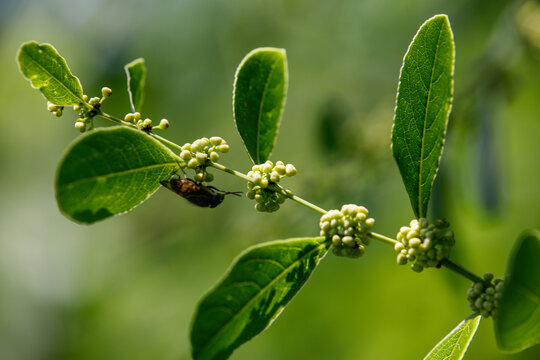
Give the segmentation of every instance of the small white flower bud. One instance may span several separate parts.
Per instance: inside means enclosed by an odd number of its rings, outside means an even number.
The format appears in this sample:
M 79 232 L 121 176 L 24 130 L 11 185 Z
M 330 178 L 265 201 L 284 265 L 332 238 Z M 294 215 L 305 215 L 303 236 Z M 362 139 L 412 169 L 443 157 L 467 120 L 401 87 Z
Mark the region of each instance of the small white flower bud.
M 396 261 L 397 259 L 397 264 L 401 265 L 405 265 L 407 262 L 407 258 L 404 254 L 400 253 L 400 255 L 399 253 L 397 257 Z
M 186 161 L 187 161 L 192 158 L 192 153 L 190 151 L 186 150 L 182 150 L 180 154 L 180 158 Z
M 112 95 L 112 91 L 111 89 L 107 87 L 103 87 L 101 90 L 103 98 L 107 98 Z
M 168 129 L 170 126 L 170 124 L 168 120 L 166 119 L 161 119 L 160 123 L 159 124 L 159 128 L 163 130 Z
M 297 171 L 293 164 L 287 164 L 286 167 L 286 175 L 290 177 L 296 175 Z
M 227 153 L 229 150 L 229 145 L 227 144 L 223 144 L 218 147 L 218 148 L 221 153 Z
M 196 173 L 194 177 L 194 180 L 198 182 L 201 182 L 205 180 L 205 174 L 202 172 L 198 172 L 200 173 Z
M 415 248 L 419 247 L 422 243 L 422 241 L 418 238 L 412 238 L 411 240 L 410 238 L 408 245 L 413 248 Z
M 353 247 L 355 244 L 354 238 L 350 236 L 345 236 L 341 238 L 344 245 L 349 247 Z
M 270 175 L 270 181 L 271 181 L 275 183 L 279 182 L 280 178 L 280 176 L 276 171 L 272 171 Z
M 262 165 L 262 169 L 261 169 L 263 173 L 270 173 L 273 169 L 273 165 L 269 160 Z
M 204 165 L 206 162 L 208 158 L 208 154 L 201 152 L 197 152 L 195 157 L 199 165 Z
M 199 161 L 198 163 L 197 159 L 193 158 L 191 159 L 190 159 L 187 165 L 189 168 L 194 169 L 198 166 L 199 166 Z
M 372 218 L 368 218 L 365 222 L 366 226 L 368 226 L 370 228 L 374 226 L 375 222 L 376 221 Z
M 280 175 L 282 176 L 286 174 L 286 168 L 283 164 L 279 164 L 279 161 L 278 164 L 274 167 L 274 171 Z
M 214 136 L 209 139 L 211 144 L 214 146 L 217 146 L 222 144 L 223 140 L 221 137 L 218 137 Z
M 76 122 L 75 124 L 75 128 L 82 132 L 84 132 L 86 127 L 85 123 L 81 122 Z
M 218 153 L 214 151 L 213 150 L 210 154 L 210 160 L 213 162 L 218 162 L 220 157 Z

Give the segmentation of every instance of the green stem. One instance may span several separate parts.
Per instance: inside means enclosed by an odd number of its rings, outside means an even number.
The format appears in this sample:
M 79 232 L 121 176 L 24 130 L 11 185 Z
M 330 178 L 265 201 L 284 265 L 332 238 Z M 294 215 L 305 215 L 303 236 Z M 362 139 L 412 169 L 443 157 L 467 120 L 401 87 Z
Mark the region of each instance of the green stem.
M 441 265 L 467 278 L 474 282 L 478 282 L 485 283 L 485 280 L 461 266 L 455 263 L 449 259 L 447 258 L 446 258 L 441 261 Z
M 101 111 L 96 115 L 106 119 L 107 119 L 125 126 L 132 127 L 132 128 L 135 127 L 132 123 L 124 121 L 125 120 L 120 119 L 108 114 Z
M 211 166 L 215 168 L 233 175 L 238 177 L 247 181 L 253 181 L 251 178 L 244 174 L 240 172 L 226 167 L 218 163 L 211 163 Z
M 366 234 L 372 239 L 394 246 L 398 241 L 380 234 L 372 232 Z
M 161 142 L 167 145 L 180 151 L 182 150 L 182 147 L 179 145 L 173 142 L 154 133 L 150 132 L 148 134 L 156 139 Z
M 129 127 L 136 128 L 133 123 L 127 122 L 125 121 L 103 112 L 99 112 L 98 116 L 115 122 Z M 148 134 L 156 139 L 161 142 L 177 150 L 181 151 L 182 149 L 183 148 L 179 145 L 171 141 L 156 134 L 151 132 L 147 132 Z
M 326 214 L 327 211 L 293 194 L 289 191 L 285 189 L 278 185 L 276 186 L 269 186 L 269 189 L 279 192 L 285 196 L 309 208 L 322 214 Z M 212 163 L 211 166 L 222 171 L 229 173 L 247 181 L 254 181 L 250 177 L 242 173 L 232 169 L 230 169 L 218 163 Z
M 293 194 L 288 193 L 284 193 L 284 195 L 296 202 L 305 206 L 323 215 L 327 213 L 327 211 L 309 202 L 304 199 L 297 196 Z
M 290 199 L 313 210 L 322 214 L 326 214 L 327 211 L 293 194 L 289 191 L 278 185 L 271 185 L 269 189 L 279 192 Z M 478 276 L 459 265 L 453 262 L 449 259 L 442 259 L 441 265 L 469 279 L 474 282 L 481 282 L 485 283 L 484 279 Z M 217 169 L 233 175 L 247 181 L 254 181 L 248 176 L 238 171 L 228 168 L 225 166 L 218 163 L 211 163 L 211 166 Z M 374 232 L 366 234 L 372 239 L 394 246 L 397 242 L 396 240 Z M 103 112 L 99 111 L 98 116 L 115 122 L 128 127 L 137 128 L 134 124 L 125 121 Z M 178 150 L 182 150 L 181 146 L 167 139 L 153 133 L 147 132 L 150 136 L 167 145 Z

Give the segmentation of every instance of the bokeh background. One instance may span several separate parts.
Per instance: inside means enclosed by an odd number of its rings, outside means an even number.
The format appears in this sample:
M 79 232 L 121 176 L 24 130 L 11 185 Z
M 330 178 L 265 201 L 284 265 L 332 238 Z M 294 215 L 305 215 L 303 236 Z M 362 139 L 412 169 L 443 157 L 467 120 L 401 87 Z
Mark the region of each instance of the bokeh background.
M 503 277 L 510 248 L 523 229 L 540 227 L 540 3 L 536 1 L 351 0 L 319 2 L 300 0 L 171 1 L 1 0 L 0 5 L 0 359 L 190 359 L 189 328 L 197 301 L 221 276 L 235 256 L 247 246 L 270 240 L 318 234 L 318 213 L 288 202 L 275 214 L 256 213 L 250 200 L 231 197 L 215 209 L 199 209 L 164 189 L 131 212 L 88 227 L 72 223 L 58 212 L 54 195 L 55 166 L 68 144 L 80 134 L 72 127 L 76 116 L 69 110 L 59 119 L 47 113 L 45 99 L 20 75 L 14 58 L 22 41 L 51 42 L 67 60 L 89 96 L 96 96 L 104 85 L 114 90 L 105 111 L 120 116 L 129 111 L 123 65 L 137 57 L 145 57 L 148 69 L 147 94 L 143 117 L 168 118 L 172 125 L 165 136 L 180 144 L 204 136 L 222 135 L 232 147 L 221 163 L 246 172 L 251 164 L 233 125 L 231 104 L 234 70 L 245 54 L 255 47 L 271 46 L 287 48 L 290 78 L 287 104 L 273 158 L 296 164 L 299 174 L 284 183 L 299 195 L 329 210 L 345 203 L 365 204 L 376 219 L 376 231 L 391 236 L 414 216 L 389 147 L 396 87 L 402 58 L 416 30 L 428 18 L 439 13 L 448 13 L 454 33 L 457 51 L 454 105 L 441 170 L 435 184 L 429 216 L 449 218 L 458 242 L 452 257 L 476 273 L 490 271 Z M 464 296 L 470 282 L 445 270 L 429 270 L 419 275 L 396 264 L 393 249 L 375 242 L 364 257 L 356 261 L 328 255 L 297 297 L 270 328 L 234 353 L 232 359 L 420 359 L 470 312 Z M 483 321 L 466 357 L 470 359 L 540 359 L 539 346 L 512 356 L 497 351 L 491 319 Z M 226 174 L 216 174 L 215 186 L 232 191 L 246 190 L 242 181 Z

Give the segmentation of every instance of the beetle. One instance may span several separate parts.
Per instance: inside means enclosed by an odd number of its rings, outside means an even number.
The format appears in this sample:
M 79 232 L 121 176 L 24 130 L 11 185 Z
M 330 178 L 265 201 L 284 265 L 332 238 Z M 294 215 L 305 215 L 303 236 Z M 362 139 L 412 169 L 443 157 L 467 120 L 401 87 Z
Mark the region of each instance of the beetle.
M 225 195 L 231 194 L 233 195 L 240 196 L 241 192 L 232 192 L 220 190 L 212 186 L 205 185 L 189 178 L 181 178 L 174 176 L 166 181 L 160 181 L 161 185 L 174 192 L 197 206 L 214 208 L 223 202 Z

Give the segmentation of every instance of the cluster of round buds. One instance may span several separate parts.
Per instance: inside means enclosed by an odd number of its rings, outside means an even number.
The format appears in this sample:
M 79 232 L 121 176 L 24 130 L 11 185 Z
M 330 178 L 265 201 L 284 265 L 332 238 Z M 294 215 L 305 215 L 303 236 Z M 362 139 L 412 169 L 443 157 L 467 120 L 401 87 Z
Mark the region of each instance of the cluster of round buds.
M 220 153 L 227 153 L 229 150 L 229 146 L 225 140 L 220 137 L 214 137 L 208 138 L 204 137 L 196 140 L 192 143 L 187 143 L 182 146 L 182 150 L 179 155 L 181 160 L 180 166 L 183 168 L 187 168 L 195 170 L 195 175 L 194 180 L 200 182 L 211 182 L 214 178 L 212 174 L 208 173 L 206 169 L 209 164 L 213 162 L 218 162 L 220 157 Z
M 152 120 L 148 118 L 144 119 L 145 120 L 141 119 L 141 115 L 139 112 L 129 113 L 124 116 L 124 121 L 134 124 L 137 128 L 141 130 L 148 131 L 155 129 L 165 130 L 169 128 L 170 125 L 167 119 L 162 119 L 158 126 L 154 126 Z
M 449 257 L 451 248 L 455 243 L 453 231 L 447 229 L 450 224 L 445 220 L 437 220 L 430 224 L 426 218 L 412 219 L 409 227 L 405 226 L 401 228 L 397 236 L 398 241 L 395 246 L 395 250 L 398 252 L 397 259 L 397 264 L 404 265 L 410 262 L 413 270 L 420 273 L 424 268 L 433 267 L 439 267 L 441 261 L 445 258 Z
M 496 317 L 497 313 L 497 310 L 502 293 L 503 287 L 503 280 L 499 278 L 493 280 L 494 276 L 490 273 L 484 273 L 484 282 L 477 282 L 473 283 L 467 292 L 467 298 L 469 303 L 469 307 L 475 312 L 486 318 L 490 316 Z
M 375 222 L 374 218 L 368 218 L 369 213 L 365 207 L 352 204 L 342 206 L 341 210 L 330 210 L 320 218 L 320 235 L 324 237 L 332 242 L 332 250 L 335 255 L 356 258 L 360 257 L 365 252 L 365 246 L 369 245 L 370 239 L 367 235 L 371 230 Z
M 277 161 L 275 165 L 269 160 L 265 162 L 265 163 L 253 166 L 251 171 L 247 174 L 252 180 L 247 183 L 248 190 L 247 197 L 256 201 L 255 207 L 257 211 L 264 212 L 274 212 L 279 210 L 280 206 L 286 199 L 286 195 L 284 192 L 269 188 L 272 185 L 277 185 L 282 177 L 286 176 L 290 177 L 296 174 L 296 168 L 291 164 L 286 165 L 281 161 Z
M 86 131 L 87 127 L 92 127 L 93 118 L 98 114 L 101 106 L 105 99 L 106 99 L 112 95 L 112 90 L 106 86 L 101 89 L 102 94 L 102 98 L 96 97 L 89 98 L 87 95 L 83 95 L 84 103 L 79 104 L 73 106 L 73 109 L 78 112 L 78 119 L 76 120 L 75 127 L 82 132 Z
M 58 117 L 62 116 L 63 112 L 64 106 L 59 106 L 54 104 L 49 101 L 47 103 L 47 108 L 49 112 Z

